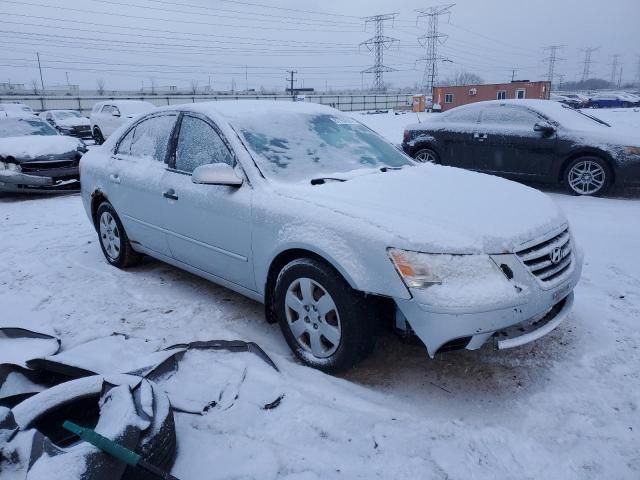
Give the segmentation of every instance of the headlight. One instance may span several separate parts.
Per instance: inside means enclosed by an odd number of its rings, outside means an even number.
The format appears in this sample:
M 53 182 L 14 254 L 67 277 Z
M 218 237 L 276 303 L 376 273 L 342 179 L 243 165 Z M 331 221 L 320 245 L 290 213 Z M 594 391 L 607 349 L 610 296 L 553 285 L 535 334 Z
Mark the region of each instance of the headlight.
M 13 163 L 6 163 L 6 166 L 7 170 L 15 172 L 21 172 L 21 168 L 20 165 Z
M 625 146 L 624 149 L 626 153 L 640 155 L 640 147 L 634 146 Z
M 402 279 L 409 288 L 427 288 L 435 285 L 450 284 L 457 284 L 462 285 L 482 282 L 487 280 L 506 279 L 504 274 L 488 255 L 467 255 L 429 254 L 390 248 L 388 252 L 390 257 Z

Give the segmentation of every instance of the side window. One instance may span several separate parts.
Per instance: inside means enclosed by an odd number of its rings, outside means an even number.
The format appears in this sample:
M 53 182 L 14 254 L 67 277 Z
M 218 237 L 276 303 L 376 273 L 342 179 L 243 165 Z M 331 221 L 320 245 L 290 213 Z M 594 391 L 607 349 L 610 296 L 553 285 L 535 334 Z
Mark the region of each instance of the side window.
M 523 108 L 516 108 L 504 106 L 486 107 L 482 112 L 481 124 L 507 125 L 528 127 L 532 127 L 536 122 L 540 121 L 540 117 L 533 113 Z
M 470 108 L 461 108 L 463 109 L 456 108 L 451 110 L 447 113 L 446 120 L 447 122 L 462 123 L 478 123 L 479 111 L 475 106 Z
M 132 128 L 120 142 L 116 151 L 116 154 L 125 155 L 131 155 L 131 146 L 135 132 L 135 128 Z
M 136 125 L 136 126 L 123 140 L 118 150 L 118 154 L 123 149 L 129 148 L 129 155 L 136 157 L 153 159 L 160 162 L 164 162 L 168 144 L 171 133 L 176 117 L 175 115 L 163 115 L 149 118 Z M 132 135 L 130 140 L 129 135 Z
M 445 104 L 448 104 L 453 103 L 454 99 L 454 94 L 452 93 L 446 93 L 445 96 Z
M 190 173 L 198 167 L 206 164 L 215 163 L 226 163 L 234 167 L 235 159 L 216 131 L 207 122 L 195 117 L 185 115 L 182 120 L 180 131 L 176 147 L 176 163 L 175 168 L 180 171 Z
M 110 105 L 104 105 L 102 108 L 101 113 L 109 114 L 113 113 L 112 112 L 113 107 Z
M 119 111 L 118 107 L 114 106 L 111 106 L 112 109 L 110 113 L 113 115 L 120 115 L 120 111 Z

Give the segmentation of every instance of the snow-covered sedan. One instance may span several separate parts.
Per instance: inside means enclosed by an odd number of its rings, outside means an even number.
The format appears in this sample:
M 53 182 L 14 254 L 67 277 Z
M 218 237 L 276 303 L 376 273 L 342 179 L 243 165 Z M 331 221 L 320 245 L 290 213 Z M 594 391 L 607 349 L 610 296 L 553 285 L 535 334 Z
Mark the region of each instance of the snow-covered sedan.
M 91 131 L 96 144 L 100 145 L 115 131 L 124 124 L 128 123 L 138 116 L 148 112 L 156 108 L 152 103 L 144 101 L 124 100 L 110 100 L 96 103 L 92 109 L 90 116 Z
M 40 113 L 39 117 L 45 120 L 61 134 L 75 137 L 87 140 L 93 138 L 90 121 L 87 117 L 82 116 L 79 112 L 72 110 L 49 110 Z
M 326 371 L 339 371 L 360 362 L 373 348 L 380 316 L 406 335 L 415 333 L 425 344 L 429 354 L 452 348 L 476 349 L 494 337 L 500 349 L 529 343 L 554 329 L 569 313 L 583 262 L 564 215 L 547 195 L 507 180 L 448 167 L 417 164 L 373 131 L 337 110 L 311 103 L 238 101 L 191 104 L 160 109 L 119 130 L 101 148 L 88 152 L 81 165 L 83 202 L 107 262 L 119 268 L 131 266 L 143 253 L 201 276 L 265 304 L 267 320 L 279 323 L 288 345 L 304 363 Z
M 552 100 L 514 100 L 486 101 L 455 108 L 434 119 L 406 127 L 402 145 L 405 152 L 419 161 L 437 163 L 494 174 L 517 180 L 565 185 L 571 193 L 578 195 L 596 195 L 604 193 L 611 185 L 640 187 L 640 138 L 619 133 L 606 122 Z
M 75 190 L 79 189 L 79 162 L 82 155 L 86 150 L 86 146 L 78 139 L 62 136 L 45 121 L 35 116 L 10 116 L 0 118 L 0 192 L 49 192 Z

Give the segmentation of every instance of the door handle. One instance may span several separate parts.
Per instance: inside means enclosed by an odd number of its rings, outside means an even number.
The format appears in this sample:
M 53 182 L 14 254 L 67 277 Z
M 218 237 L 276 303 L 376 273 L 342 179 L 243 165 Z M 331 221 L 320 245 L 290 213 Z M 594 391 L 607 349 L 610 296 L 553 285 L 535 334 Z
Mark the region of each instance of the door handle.
M 175 193 L 174 189 L 170 189 L 164 192 L 163 191 L 163 196 L 166 198 L 174 200 L 178 200 L 179 196 Z
M 488 137 L 488 135 L 486 133 L 482 134 L 478 133 L 474 133 L 473 136 L 474 139 L 479 141 L 483 141 L 487 139 Z
M 109 178 L 113 183 L 120 184 L 121 182 L 121 180 L 118 174 L 111 174 Z

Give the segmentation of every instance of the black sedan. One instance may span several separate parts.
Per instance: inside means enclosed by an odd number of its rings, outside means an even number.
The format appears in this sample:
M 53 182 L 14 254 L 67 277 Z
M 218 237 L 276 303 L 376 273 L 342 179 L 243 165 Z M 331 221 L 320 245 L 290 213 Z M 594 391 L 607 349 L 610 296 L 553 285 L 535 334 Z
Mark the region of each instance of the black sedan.
M 81 140 L 60 135 L 56 130 L 43 120 L 34 116 L 24 117 L 0 116 L 0 192 L 51 192 L 75 190 L 79 189 L 79 161 L 86 148 Z
M 39 117 L 46 121 L 57 130 L 60 134 L 65 135 L 72 136 L 83 139 L 92 139 L 92 133 L 89 119 L 81 115 L 77 111 L 71 110 L 50 110 L 40 113 Z
M 500 175 L 514 180 L 565 184 L 572 193 L 580 195 L 594 195 L 604 193 L 611 184 L 640 186 L 640 137 L 620 135 L 607 123 L 559 103 L 546 100 L 507 100 L 482 102 L 455 108 L 426 122 L 408 127 L 404 133 L 402 148 L 409 155 L 421 162 L 432 162 Z

